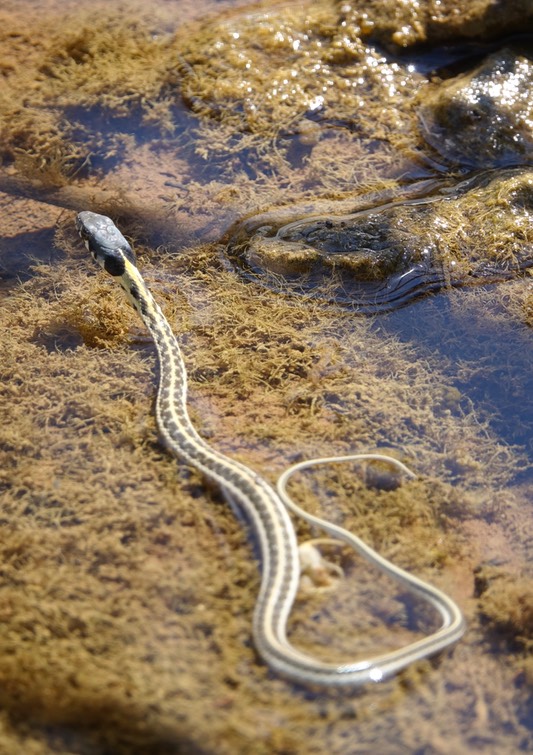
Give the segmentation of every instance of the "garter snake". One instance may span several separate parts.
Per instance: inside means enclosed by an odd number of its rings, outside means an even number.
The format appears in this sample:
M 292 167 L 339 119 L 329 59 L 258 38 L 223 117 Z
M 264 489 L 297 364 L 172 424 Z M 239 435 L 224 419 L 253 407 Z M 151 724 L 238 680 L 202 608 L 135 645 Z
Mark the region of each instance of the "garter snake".
M 382 458 L 409 476 L 415 477 L 403 464 L 391 458 L 374 455 L 358 455 L 305 462 L 286 471 L 280 479 L 277 490 L 251 469 L 216 450 L 198 434 L 189 417 L 187 409 L 187 374 L 179 346 L 170 326 L 136 266 L 135 256 L 128 242 L 108 217 L 85 211 L 77 216 L 76 225 L 80 235 L 96 261 L 120 283 L 133 307 L 137 310 L 155 342 L 160 371 L 156 405 L 156 419 L 162 439 L 169 451 L 197 469 L 207 478 L 219 485 L 224 494 L 243 511 L 259 544 L 262 573 L 261 585 L 253 617 L 253 635 L 257 652 L 273 670 L 298 683 L 338 686 L 356 686 L 369 681 L 380 681 L 414 662 L 434 654 L 456 641 L 465 631 L 461 611 L 447 595 L 386 560 L 349 531 L 305 513 L 289 499 L 285 491 L 286 480 L 294 471 L 312 464 L 349 459 Z M 297 539 L 287 508 L 337 539 L 346 542 L 382 571 L 431 604 L 440 615 L 443 624 L 437 631 L 402 648 L 367 659 L 335 664 L 321 661 L 294 648 L 287 639 L 286 626 L 298 586 L 300 570 Z

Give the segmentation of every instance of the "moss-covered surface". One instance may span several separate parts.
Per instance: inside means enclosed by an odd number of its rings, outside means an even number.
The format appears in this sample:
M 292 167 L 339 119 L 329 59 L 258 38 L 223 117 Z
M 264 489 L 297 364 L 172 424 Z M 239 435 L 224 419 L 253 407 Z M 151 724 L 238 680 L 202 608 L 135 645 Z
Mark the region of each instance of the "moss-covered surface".
M 322 215 L 311 214 L 286 224 L 285 208 L 248 218 L 231 231 L 229 252 L 244 268 L 275 288 L 276 282 L 290 280 L 296 293 L 318 292 L 318 296 L 344 302 L 360 311 L 381 311 L 392 308 L 426 292 L 447 286 L 476 285 L 526 273 L 533 264 L 533 174 L 528 168 L 508 171 L 489 172 L 469 182 L 462 181 L 454 188 L 448 187 L 423 201 L 406 199 L 391 203 L 379 202 L 375 207 L 350 214 L 341 214 L 346 202 L 330 201 L 329 208 L 322 202 Z
M 516 33 L 524 33 L 533 29 L 533 12 L 529 0 L 515 0 L 511 3 L 502 4 L 491 0 L 473 0 L 467 3 L 459 3 L 455 0 L 404 0 L 400 2 L 393 0 L 365 0 L 365 3 L 353 2 L 347 15 L 360 25 L 361 33 L 394 49 L 408 48 L 417 45 L 442 43 L 455 44 L 464 40 L 492 40 Z
M 409 156 L 421 143 L 413 97 L 424 79 L 414 74 L 410 96 L 393 90 L 405 72 L 349 38 L 345 45 L 331 20 L 339 8 L 326 2 L 308 4 L 290 19 L 283 4 L 260 22 L 257 73 L 272 60 L 272 77 L 280 75 L 290 45 L 275 34 L 299 21 L 310 28 L 298 64 L 310 60 L 338 82 L 354 64 L 378 67 L 368 86 L 369 103 L 383 96 L 383 121 L 371 123 L 371 111 L 337 124 L 331 114 L 350 114 L 336 85 L 324 93 L 328 108 L 316 123 L 301 110 L 305 87 L 293 99 L 268 100 L 255 88 L 266 126 L 282 112 L 296 112 L 300 126 L 281 118 L 281 131 L 254 132 L 243 111 L 235 115 L 237 76 L 222 100 L 216 87 L 189 92 L 190 114 L 180 101 L 180 85 L 192 82 L 190 67 L 213 72 L 201 49 L 237 31 L 250 46 L 256 19 L 234 11 L 182 28 L 173 3 L 154 3 L 149 17 L 132 4 L 80 15 L 70 3 L 55 11 L 20 17 L 8 6 L 2 11 L 5 85 L 1 95 L 4 171 L 85 192 L 89 210 L 101 185 L 114 199 L 98 209 L 128 219 L 128 195 L 148 213 L 120 226 L 135 241 L 146 237 L 145 219 L 167 228 L 163 247 L 136 243 L 142 269 L 183 344 L 190 377 L 190 406 L 194 423 L 209 442 L 273 480 L 288 462 L 323 454 L 386 449 L 415 469 L 420 478 L 396 488 L 371 477 L 367 487 L 345 467 L 322 471 L 293 486 L 298 501 L 362 535 L 397 563 L 432 581 L 457 599 L 469 621 L 469 632 L 454 651 L 384 684 L 354 692 L 305 691 L 270 673 L 252 649 L 251 618 L 260 579 L 252 542 L 219 495 L 160 448 L 152 409 L 156 377 L 154 349 L 118 288 L 94 266 L 73 229 L 73 214 L 2 194 L 0 397 L 0 521 L 0 750 L 9 754 L 232 753 L 473 752 L 507 752 L 531 747 L 531 663 L 522 628 L 512 636 L 504 634 L 527 615 L 531 484 L 526 473 L 533 420 L 528 414 L 531 301 L 523 280 L 496 289 L 459 291 L 371 321 L 242 281 L 227 265 L 223 245 L 189 243 L 194 236 L 218 240 L 233 218 L 283 202 L 291 222 L 296 205 L 344 197 L 349 204 L 371 186 L 394 193 L 405 160 L 423 173 L 429 164 Z M 332 553 L 346 575 L 329 590 L 300 596 L 290 621 L 294 643 L 317 654 L 343 659 L 406 639 L 414 609 L 345 551 Z M 476 593 L 475 578 L 497 560 L 500 585 L 521 579 L 511 596 L 496 592 L 497 581 Z M 187 21 L 203 15 L 203 6 L 179 2 Z
M 233 185 L 233 199 L 244 210 L 250 177 L 274 199 L 280 188 L 277 173 L 284 171 L 283 189 L 341 192 L 359 183 L 384 185 L 390 175 L 426 169 L 415 152 L 419 140 L 416 116 L 409 102 L 426 77 L 363 43 L 357 35 L 359 27 L 347 25 L 333 0 L 323 0 L 292 7 L 260 8 L 249 14 L 227 13 L 191 27 L 178 27 L 174 36 L 160 14 L 89 12 L 65 17 L 58 29 L 56 21 L 42 23 L 41 36 L 24 65 L 5 64 L 6 83 L 0 101 L 0 129 L 3 161 L 25 175 L 53 185 L 111 170 L 124 160 L 139 139 L 150 144 L 152 151 L 170 150 L 174 164 L 177 149 L 186 170 L 175 182 L 178 196 L 192 181 L 213 182 L 213 199 L 223 190 L 219 180 Z M 12 17 L 7 14 L 4 37 L 8 41 L 14 34 Z M 351 154 L 340 157 L 348 146 Z
M 148 128 L 158 112 L 157 126 L 162 130 L 173 131 L 161 89 L 162 71 L 171 64 L 165 50 L 169 43 L 154 38 L 155 29 L 150 25 L 149 14 L 142 16 L 137 12 L 131 21 L 126 20 L 129 14 L 92 10 L 65 17 L 59 26 L 56 18 L 45 18 L 39 39 L 33 39 L 31 27 L 27 35 L 21 35 L 11 14 L 6 14 L 2 33 L 4 46 L 16 34 L 28 48 L 24 67 L 16 60 L 4 63 L 4 84 L 0 101 L 2 155 L 4 162 L 13 163 L 20 173 L 38 177 L 48 184 L 59 185 L 79 174 L 86 174 L 90 168 L 113 165 L 124 153 L 133 138 L 127 118 L 135 114 L 141 127 Z
M 222 17 L 219 23 L 208 22 L 186 40 L 177 39 L 181 59 L 182 93 L 195 110 L 208 113 L 230 127 L 233 133 L 241 131 L 264 140 L 265 135 L 299 134 L 300 148 L 314 143 L 323 128 L 352 128 L 360 136 L 378 141 L 396 137 L 399 141 L 409 122 L 403 102 L 413 84 L 423 81 L 422 76 L 386 59 L 383 55 L 360 40 L 357 27 L 351 27 L 343 18 L 336 4 L 327 1 L 319 3 L 308 2 L 295 7 L 282 5 L 274 12 L 265 6 L 248 15 Z M 377 129 L 374 109 L 379 101 L 384 112 Z M 402 129 L 402 115 L 406 123 Z
M 521 644 L 530 650 L 533 645 L 533 582 L 531 578 L 502 573 L 495 567 L 480 570 L 476 576 L 478 591 L 481 597 L 481 611 L 485 618 L 492 623 L 495 629 L 508 639 L 511 644 Z

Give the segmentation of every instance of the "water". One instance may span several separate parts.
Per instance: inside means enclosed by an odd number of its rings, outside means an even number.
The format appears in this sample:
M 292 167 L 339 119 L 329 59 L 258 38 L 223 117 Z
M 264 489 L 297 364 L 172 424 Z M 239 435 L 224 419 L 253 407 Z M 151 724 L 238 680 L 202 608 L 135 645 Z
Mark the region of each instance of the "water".
M 3 709 L 0 751 L 48 753 L 467 753 L 526 752 L 531 746 L 531 541 L 531 313 L 528 278 L 429 295 L 395 311 L 364 317 L 286 289 L 247 280 L 228 262 L 224 240 L 232 224 L 279 206 L 292 223 L 291 207 L 357 201 L 369 191 L 396 190 L 401 178 L 442 178 L 447 166 L 425 155 L 412 103 L 430 63 L 404 71 L 402 62 L 369 44 L 363 62 L 368 78 L 341 98 L 339 80 L 359 59 L 356 42 L 326 60 L 321 30 L 335 11 L 326 3 L 307 12 L 283 3 L 242 22 L 241 3 L 154 3 L 152 7 L 107 4 L 100 15 L 93 3 L 4 3 L 4 165 L 2 169 L 2 264 L 1 454 L 0 703 Z M 247 532 L 219 496 L 159 446 L 152 409 L 155 381 L 153 348 L 118 289 L 95 268 L 73 229 L 73 209 L 111 213 L 135 244 L 140 266 L 182 342 L 189 372 L 192 419 L 207 441 L 273 480 L 288 462 L 323 454 L 390 449 L 418 473 L 420 480 L 396 488 L 370 481 L 368 487 L 346 470 L 331 470 L 294 491 L 305 505 L 357 532 L 390 558 L 449 592 L 464 610 L 470 630 L 453 652 L 376 687 L 342 693 L 298 688 L 268 672 L 251 644 L 251 617 L 258 590 L 258 568 Z M 297 601 L 290 632 L 299 646 L 344 660 L 409 636 L 414 614 L 408 601 L 344 554 L 335 554 L 347 577 L 334 590 Z M 190 70 L 211 71 L 208 50 L 216 68 L 233 61 L 227 79 L 228 116 L 222 89 L 200 87 Z M 251 89 L 237 107 L 239 76 Z M 378 121 L 372 103 L 377 91 L 384 118 Z M 258 46 L 246 56 L 244 47 L 255 32 Z M 351 106 L 359 96 L 367 101 L 362 111 Z M 319 66 L 310 79 L 304 60 Z M 327 91 L 312 92 L 313 76 Z M 187 105 L 178 94 L 187 81 Z

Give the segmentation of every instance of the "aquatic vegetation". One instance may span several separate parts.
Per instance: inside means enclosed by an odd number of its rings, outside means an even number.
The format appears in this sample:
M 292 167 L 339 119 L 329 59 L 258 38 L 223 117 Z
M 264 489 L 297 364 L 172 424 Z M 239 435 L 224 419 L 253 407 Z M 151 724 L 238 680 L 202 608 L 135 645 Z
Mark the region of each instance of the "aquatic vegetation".
M 150 17 L 137 14 L 129 21 L 112 12 L 95 15 L 91 12 L 85 16 L 65 16 L 59 29 L 49 22 L 40 35 L 40 44 L 34 46 L 24 65 L 14 67 L 6 73 L 0 100 L 0 130 L 3 164 L 14 163 L 19 172 L 50 185 L 59 185 L 94 168 L 112 165 L 132 142 L 136 127 L 156 128 L 158 133 L 173 132 L 174 126 L 170 114 L 171 99 L 165 96 L 166 72 L 170 64 L 169 34 L 160 38 L 152 35 Z M 3 32 L 9 36 L 9 26 Z
M 416 133 L 416 119 L 409 105 L 413 93 L 426 79 L 412 67 L 391 59 L 380 50 L 362 41 L 359 24 L 348 21 L 344 13 L 333 0 L 323 0 L 290 6 L 279 5 L 246 13 L 222 15 L 201 25 L 186 36 L 176 36 L 176 47 L 179 58 L 179 87 L 183 99 L 201 119 L 201 144 L 197 145 L 198 154 L 207 161 L 223 154 L 240 155 L 252 175 L 286 172 L 287 164 L 302 173 L 301 183 L 309 187 L 323 182 L 340 191 L 342 174 L 345 189 L 362 181 L 369 183 L 376 177 L 376 166 L 395 174 L 405 171 L 402 159 L 410 160 Z M 285 180 L 293 184 L 298 176 L 288 174 Z
M 360 135 L 372 135 L 375 141 L 402 129 L 399 111 L 410 87 L 406 85 L 406 78 L 413 84 L 422 80 L 421 76 L 387 60 L 382 54 L 362 42 L 357 30 L 342 20 L 335 3 L 326 1 L 319 3 L 304 3 L 296 7 L 278 7 L 267 11 L 259 10 L 245 14 L 227 16 L 204 25 L 187 39 L 177 39 L 181 62 L 181 89 L 183 97 L 199 113 L 212 116 L 235 131 L 248 132 L 262 136 L 290 133 L 302 134 L 303 140 L 313 140 L 313 121 L 322 126 L 352 128 Z M 384 111 L 378 125 L 371 112 L 379 100 Z
M 257 701 L 274 716 L 304 717 L 323 715 L 342 733 L 352 737 L 354 710 L 365 706 L 364 742 L 377 736 L 375 705 L 383 707 L 390 731 L 422 695 L 432 694 L 429 722 L 440 730 L 456 719 L 449 700 L 462 705 L 456 694 L 433 695 L 433 685 L 458 683 L 463 695 L 473 695 L 490 660 L 472 643 L 446 662 L 447 671 L 424 669 L 391 686 L 376 689 L 370 700 L 327 700 L 310 700 L 263 672 L 246 640 L 257 589 L 257 569 L 240 524 L 227 509 L 208 500 L 197 476 L 177 466 L 154 442 L 155 420 L 147 410 L 152 394 L 153 350 L 112 286 L 95 274 L 79 243 L 63 231 L 60 245 L 67 255 L 10 292 L 0 312 L 5 359 L 0 360 L 0 399 L 5 420 L 1 447 L 4 535 L 2 546 L 4 622 L 0 702 L 13 715 L 68 727 L 73 736 L 109 737 L 145 743 L 154 751 L 162 720 L 172 741 L 182 736 L 175 715 L 176 698 L 190 700 L 184 731 L 192 736 L 209 722 L 208 744 L 223 740 L 242 752 L 255 735 L 237 728 L 244 707 L 256 711 Z M 481 631 L 470 594 L 473 556 L 460 528 L 483 517 L 523 463 L 520 450 L 501 443 L 448 378 L 436 359 L 377 331 L 369 320 L 326 310 L 311 301 L 302 306 L 243 281 L 224 268 L 214 248 L 170 258 L 163 250 L 140 248 L 147 277 L 163 301 L 166 315 L 183 336 L 195 423 L 210 441 L 272 479 L 298 448 L 308 458 L 327 449 L 393 449 L 423 477 L 396 488 L 377 476 L 362 478 L 347 469 L 325 470 L 290 487 L 297 500 L 316 513 L 324 512 L 428 579 L 441 571 L 450 575 L 440 587 L 460 591 L 474 632 Z M 371 608 L 379 594 L 374 576 L 340 553 L 346 578 L 338 589 L 297 604 L 291 637 L 310 651 L 328 654 L 333 634 L 340 653 L 350 650 L 354 632 L 362 633 L 361 652 L 386 639 L 377 631 Z M 380 596 L 379 609 L 397 626 L 409 619 L 411 608 L 400 598 Z M 502 681 L 506 716 L 520 698 L 506 664 Z M 131 727 L 131 706 L 141 714 L 153 703 L 154 729 Z M 353 610 L 355 584 L 361 587 Z M 216 702 L 226 699 L 222 716 Z M 264 752 L 272 750 L 268 732 Z M 88 718 L 79 712 L 90 706 Z
M 32 269 L 21 255 L 3 287 L 1 380 L 2 612 L 0 696 L 3 712 L 0 746 L 8 752 L 173 750 L 259 753 L 344 752 L 355 740 L 362 750 L 499 751 L 531 747 L 531 652 L 514 628 L 523 625 L 531 541 L 530 487 L 522 484 L 530 459 L 530 333 L 522 322 L 533 323 L 533 296 L 522 278 L 497 287 L 472 286 L 420 301 L 383 317 L 360 318 L 344 308 L 297 297 L 298 282 L 273 274 L 279 295 L 234 273 L 219 240 L 236 218 L 242 223 L 244 243 L 269 224 L 276 229 L 312 216 L 343 216 L 449 189 L 448 198 L 404 213 L 422 226 L 438 205 L 449 206 L 447 220 L 464 220 L 451 206 L 459 196 L 457 175 L 441 178 L 454 156 L 441 154 L 425 142 L 415 108 L 441 85 L 423 50 L 396 56 L 398 45 L 434 38 L 463 39 L 479 30 L 490 35 L 496 9 L 502 22 L 529 24 L 531 3 L 492 4 L 480 22 L 479 3 L 448 2 L 430 3 L 365 3 L 372 17 L 350 16 L 347 3 L 305 3 L 315 21 L 307 43 L 299 5 L 292 28 L 283 3 L 269 4 L 268 56 L 255 49 L 250 9 L 221 3 L 185 30 L 167 19 L 177 3 L 153 3 L 148 12 L 125 1 L 113 19 L 93 12 L 74 18 L 60 9 L 60 22 L 49 23 L 47 2 L 35 16 L 2 26 L 0 114 L 3 166 L 35 183 L 3 197 L 4 255 L 22 245 L 41 262 Z M 385 449 L 415 468 L 421 479 L 396 489 L 339 469 L 295 484 L 295 495 L 307 508 L 331 516 L 427 579 L 443 574 L 442 589 L 452 591 L 466 611 L 470 630 L 463 646 L 440 667 L 423 667 L 362 697 L 305 696 L 268 675 L 250 648 L 248 618 L 257 593 L 256 565 L 240 526 L 222 506 L 213 506 L 195 474 L 174 465 L 154 441 L 152 349 L 111 287 L 96 279 L 64 213 L 52 247 L 56 210 L 18 199 L 23 195 L 78 209 L 94 201 L 93 209 L 124 218 L 127 236 L 151 242 L 138 245 L 150 284 L 163 300 L 166 315 L 183 338 L 195 422 L 208 440 L 273 480 L 285 462 L 330 451 Z M 387 639 L 375 633 L 374 606 L 398 628 L 413 616 L 402 596 L 383 596 L 375 578 L 341 552 L 334 554 L 347 577 L 335 589 L 297 604 L 290 637 L 312 652 L 350 651 L 355 630 L 368 643 Z M 514 265 L 521 219 L 528 212 L 530 191 L 516 170 L 517 183 L 489 199 L 475 226 L 476 202 L 452 246 L 477 249 L 477 234 L 492 244 L 490 215 L 502 212 L 510 263 Z M 245 41 L 263 68 L 247 93 L 234 78 L 225 93 L 203 73 L 223 71 L 226 56 L 248 55 Z M 321 67 L 314 78 L 301 74 L 309 88 L 293 97 L 281 78 L 279 103 L 267 98 L 270 59 L 274 77 L 283 72 L 282 47 L 295 70 L 309 58 Z M 368 107 L 352 109 L 350 91 L 324 92 L 327 108 L 308 111 L 313 86 L 341 85 L 372 61 L 368 87 L 353 87 Z M 500 565 L 501 592 L 493 581 L 483 596 L 473 597 L 473 570 L 494 561 Z M 250 94 L 263 109 L 265 133 L 244 112 L 243 99 Z M 277 13 L 280 26 L 310 54 L 299 56 L 286 37 L 274 48 Z M 223 41 L 215 65 L 206 60 L 215 41 Z M 159 248 L 163 216 L 173 229 Z M 409 180 L 432 177 L 417 195 Z M 389 215 L 402 241 L 399 210 Z M 390 52 L 376 54 L 375 39 L 388 43 Z M 410 59 L 425 66 L 426 73 L 408 71 Z M 280 114 L 279 129 L 272 129 L 267 113 Z M 320 225 L 311 240 L 329 244 Z M 63 190 L 49 195 L 38 178 Z M 46 226 L 46 245 L 32 232 Z M 309 246 L 307 253 L 324 257 L 326 250 Z M 362 38 L 370 54 L 359 58 Z M 191 96 L 184 106 L 181 81 Z M 506 216 L 514 206 L 517 225 Z
M 533 578 L 526 575 L 511 575 L 502 568 L 490 567 L 485 567 L 477 571 L 476 578 L 477 591 L 479 595 L 481 613 L 494 629 L 506 638 L 513 645 L 519 645 L 527 649 L 533 649 Z
M 511 173 L 474 176 L 470 183 L 443 181 L 440 201 L 438 185 L 428 185 L 426 201 L 413 185 L 398 190 L 389 207 L 385 176 L 415 175 L 422 128 L 428 159 L 432 159 L 429 143 L 438 151 L 438 171 L 444 171 L 443 156 L 450 168 L 493 168 L 529 162 L 533 137 L 531 129 L 531 61 L 508 50 L 490 56 L 478 69 L 465 75 L 429 84 L 415 66 L 391 60 L 362 41 L 364 25 L 356 10 L 345 17 L 326 3 L 313 7 L 303 5 L 293 17 L 286 8 L 223 17 L 200 27 L 186 42 L 179 40 L 182 96 L 203 120 L 202 158 L 208 162 L 216 154 L 240 154 L 248 171 L 275 169 L 298 197 L 294 207 L 284 203 L 274 209 L 248 215 L 229 232 L 228 255 L 238 270 L 273 287 L 346 303 L 366 313 L 396 307 L 426 292 L 442 288 L 500 280 L 522 273 L 531 263 L 531 202 L 511 198 Z M 383 192 L 383 201 L 365 202 L 363 185 L 371 186 L 374 179 Z M 524 172 L 522 190 L 525 198 L 530 192 L 530 173 Z M 411 120 L 416 102 L 419 124 Z M 350 202 L 363 210 L 346 210 Z M 291 162 L 297 170 L 286 172 Z M 319 91 L 319 103 L 311 99 Z M 312 184 L 313 192 L 301 191 Z M 369 171 L 368 154 L 374 163 Z

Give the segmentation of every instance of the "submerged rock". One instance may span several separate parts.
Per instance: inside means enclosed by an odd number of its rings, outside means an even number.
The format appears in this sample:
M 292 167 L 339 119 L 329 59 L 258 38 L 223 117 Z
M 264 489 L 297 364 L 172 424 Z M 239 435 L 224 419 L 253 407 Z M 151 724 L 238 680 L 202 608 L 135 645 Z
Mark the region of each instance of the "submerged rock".
M 282 288 L 350 304 L 363 313 L 395 308 L 422 294 L 444 287 L 483 283 L 511 278 L 533 265 L 533 170 L 516 169 L 495 173 L 487 172 L 450 188 L 446 187 L 427 197 L 393 201 L 344 215 L 336 215 L 334 201 L 328 214 L 314 215 L 287 223 L 284 209 L 259 216 L 257 223 L 251 217 L 235 229 L 228 244 L 229 255 L 246 275 L 262 279 L 269 285 L 276 285 L 282 275 Z
M 431 94 L 424 93 L 424 103 L 418 112 L 424 137 L 429 144 L 451 162 L 471 167 L 492 167 L 530 163 L 533 155 L 533 62 L 509 49 L 505 49 L 490 56 L 472 72 L 438 84 Z

